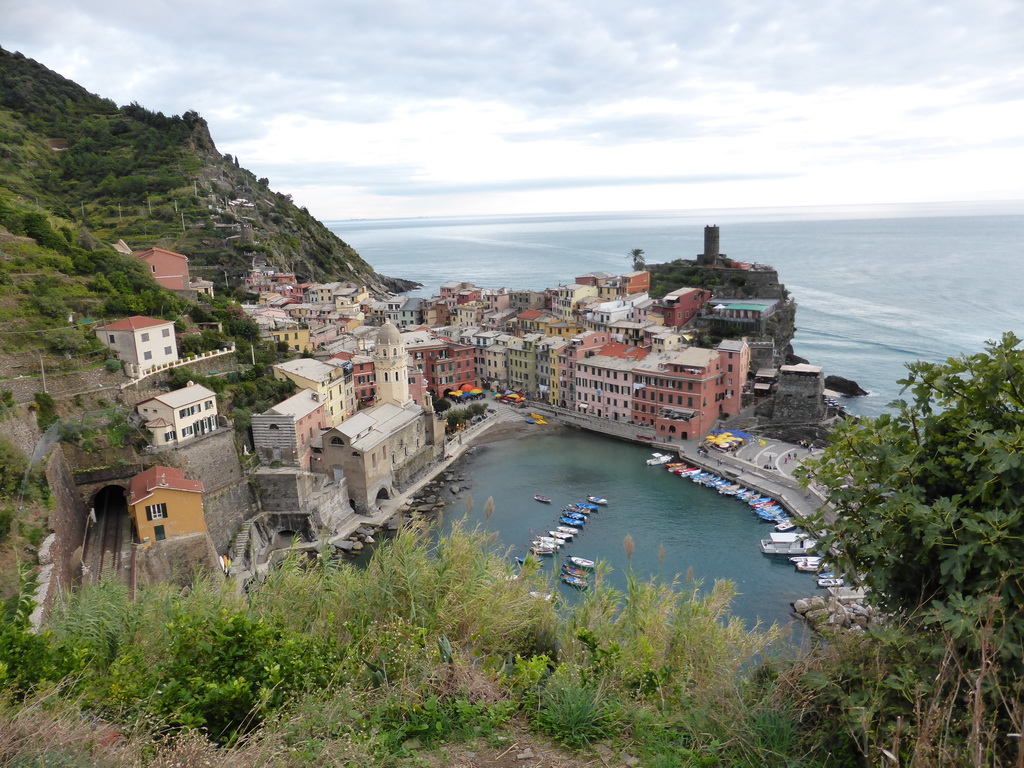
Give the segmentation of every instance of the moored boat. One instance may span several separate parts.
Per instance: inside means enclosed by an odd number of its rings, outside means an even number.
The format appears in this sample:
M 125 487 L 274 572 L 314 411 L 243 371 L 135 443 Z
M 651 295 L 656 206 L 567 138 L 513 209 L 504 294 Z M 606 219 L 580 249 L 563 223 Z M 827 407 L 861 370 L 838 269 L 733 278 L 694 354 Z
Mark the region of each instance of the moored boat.
M 576 534 L 580 532 L 580 528 L 565 525 L 557 526 L 557 530 L 564 533 Z
M 817 583 L 819 587 L 842 587 L 845 583 L 843 578 L 839 577 L 830 577 L 822 576 L 817 579 Z
M 583 578 L 569 574 L 562 574 L 561 580 L 569 585 L 579 589 L 586 589 L 589 585 L 587 580 Z
M 649 465 L 655 466 L 669 463 L 672 458 L 671 454 L 664 454 L 656 452 L 652 453 L 652 457 L 645 462 Z
M 608 500 L 604 498 L 600 497 L 592 496 L 588 496 L 586 500 L 592 504 L 599 505 L 608 505 Z
M 804 533 L 786 532 L 782 533 L 772 531 L 768 539 L 760 540 L 760 550 L 765 554 L 799 555 L 809 553 L 817 544 L 817 540 Z
M 541 546 L 532 546 L 529 550 L 531 554 L 540 555 L 553 555 L 555 551 L 555 547 Z
M 585 526 L 585 521 L 577 518 L 562 517 L 559 522 L 564 525 L 571 526 L 577 528 L 581 528 Z
M 565 541 L 571 541 L 574 534 L 561 531 L 557 530 L 552 530 L 548 532 L 552 538 Z
M 580 568 L 587 569 L 592 569 L 595 564 L 593 560 L 574 556 L 570 556 L 568 559 L 572 564 Z
M 536 494 L 532 497 L 537 501 L 542 503 L 546 503 L 550 504 L 552 500 L 550 497 L 538 494 Z

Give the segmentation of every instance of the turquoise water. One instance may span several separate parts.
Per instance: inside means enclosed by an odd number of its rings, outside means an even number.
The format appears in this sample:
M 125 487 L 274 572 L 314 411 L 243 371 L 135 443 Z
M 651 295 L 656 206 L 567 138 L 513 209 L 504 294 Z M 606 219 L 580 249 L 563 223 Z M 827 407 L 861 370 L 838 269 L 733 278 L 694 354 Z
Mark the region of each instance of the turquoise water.
M 1024 337 L 1024 304 L 1018 296 L 1024 250 L 1024 205 L 912 206 L 745 211 L 618 213 L 329 222 L 329 226 L 380 272 L 423 282 L 421 294 L 432 295 L 445 280 L 464 280 L 483 286 L 540 289 L 571 281 L 577 275 L 599 270 L 620 273 L 628 267 L 627 253 L 633 248 L 644 248 L 648 264 L 693 257 L 703 250 L 703 225 L 721 226 L 721 252 L 739 260 L 772 264 L 798 304 L 795 352 L 831 373 L 854 379 L 872 394 L 846 403 L 853 413 L 876 416 L 900 393 L 896 381 L 905 374 L 905 362 L 916 360 L 939 361 L 956 354 L 980 352 L 985 342 L 1011 330 Z
M 688 571 L 708 588 L 717 578 L 733 581 L 739 592 L 733 604 L 735 614 L 749 622 L 791 622 L 790 603 L 818 590 L 811 575 L 798 573 L 785 557 L 761 555 L 758 540 L 767 536 L 772 526 L 757 519 L 746 504 L 644 463 L 651 453 L 643 447 L 583 433 L 574 432 L 504 441 L 481 446 L 462 459 L 458 468 L 467 478 L 473 503 L 469 521 L 497 534 L 501 550 L 524 557 L 532 532 L 548 531 L 556 526 L 559 509 L 590 494 L 609 499 L 609 505 L 591 517 L 580 535 L 563 552 L 605 562 L 612 568 L 607 581 L 621 589 L 630 570 L 645 578 L 653 576 L 666 581 L 686 579 Z M 466 510 L 461 499 L 445 512 L 446 531 Z M 566 600 L 580 599 L 576 589 L 559 582 L 556 589 Z M 554 576 L 563 557 L 544 557 L 545 568 Z M 627 559 L 623 543 L 628 534 L 635 544 L 632 558 Z M 488 521 L 482 509 L 490 496 L 496 508 Z M 533 500 L 535 492 L 553 498 L 550 506 Z

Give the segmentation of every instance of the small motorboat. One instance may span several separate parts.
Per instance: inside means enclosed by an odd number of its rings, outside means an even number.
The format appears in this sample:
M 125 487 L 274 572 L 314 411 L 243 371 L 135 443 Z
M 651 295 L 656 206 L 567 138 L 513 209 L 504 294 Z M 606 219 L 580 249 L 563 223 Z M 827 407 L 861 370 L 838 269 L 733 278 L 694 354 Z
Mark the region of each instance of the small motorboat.
M 578 519 L 576 518 L 562 517 L 559 522 L 566 526 L 571 526 L 577 528 L 582 528 L 585 524 L 585 520 Z
M 776 523 L 775 529 L 776 531 L 783 532 L 789 531 L 796 527 L 796 525 L 791 519 L 787 518 L 783 518 Z
M 530 542 L 535 546 L 543 546 L 552 547 L 556 549 L 562 546 L 562 541 L 550 537 L 538 536 Z
M 822 576 L 817 579 L 817 583 L 819 587 L 827 588 L 830 587 L 842 587 L 845 583 L 842 577 L 830 577 Z
M 589 585 L 587 579 L 569 574 L 562 574 L 561 580 L 569 585 L 579 589 L 586 589 Z
M 553 555 L 555 551 L 556 551 L 554 547 L 546 546 L 538 546 L 534 545 L 529 550 L 532 554 L 544 556 L 548 556 Z
M 570 556 L 568 559 L 570 563 L 576 567 L 589 570 L 594 568 L 595 562 L 592 560 L 580 557 Z
M 563 516 L 569 518 L 579 520 L 585 522 L 588 518 L 586 514 L 582 512 L 574 511 L 567 511 L 563 512 Z
M 655 466 L 669 463 L 673 457 L 669 454 L 664 454 L 656 452 L 652 453 L 652 457 L 645 462 L 649 465 Z
M 556 530 L 552 530 L 547 532 L 552 538 L 563 541 L 567 543 L 571 542 L 573 538 L 574 534 L 572 533 L 568 533 Z
M 565 573 L 583 578 L 585 578 L 587 574 L 584 570 L 568 565 L 562 565 L 561 569 L 563 573 Z
M 563 525 L 561 525 L 557 527 L 558 532 L 568 533 L 574 535 L 581 532 L 579 528 Z
M 550 497 L 538 494 L 536 494 L 532 497 L 537 501 L 543 503 L 547 503 L 549 504 L 553 501 Z

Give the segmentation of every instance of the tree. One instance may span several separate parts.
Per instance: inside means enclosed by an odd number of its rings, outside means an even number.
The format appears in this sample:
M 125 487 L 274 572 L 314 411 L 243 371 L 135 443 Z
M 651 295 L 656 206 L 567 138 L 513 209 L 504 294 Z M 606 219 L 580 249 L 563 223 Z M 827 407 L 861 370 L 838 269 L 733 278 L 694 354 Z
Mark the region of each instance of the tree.
M 634 271 L 639 271 L 644 269 L 646 265 L 643 249 L 635 248 L 629 252 L 628 256 L 631 260 Z
M 871 589 L 871 598 L 893 613 L 925 625 L 942 625 L 966 651 L 976 651 L 981 642 L 996 643 L 1006 670 L 1020 672 L 1024 661 L 1024 611 L 1024 516 L 1021 512 L 1021 491 L 1024 486 L 1024 355 L 1017 337 L 1007 332 L 999 342 L 987 342 L 986 351 L 937 364 L 920 362 L 907 365 L 910 375 L 899 382 L 912 398 L 894 402 L 895 413 L 846 423 L 837 430 L 822 457 L 809 468 L 813 480 L 824 485 L 836 517 L 822 538 L 824 548 L 833 548 L 836 568 L 850 579 L 859 580 Z M 819 529 L 826 526 L 824 512 L 814 523 Z

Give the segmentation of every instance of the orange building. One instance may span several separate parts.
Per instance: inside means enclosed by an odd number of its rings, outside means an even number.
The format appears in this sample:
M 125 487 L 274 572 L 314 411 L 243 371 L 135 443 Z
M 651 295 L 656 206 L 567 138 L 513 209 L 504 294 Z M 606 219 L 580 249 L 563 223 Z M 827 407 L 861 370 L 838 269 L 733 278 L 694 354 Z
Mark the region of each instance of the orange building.
M 202 482 L 186 479 L 182 471 L 176 468 L 163 466 L 155 466 L 131 478 L 128 506 L 138 539 L 146 550 L 155 542 L 196 533 L 207 534 L 202 498 L 204 489 Z
M 190 284 L 188 257 L 162 248 L 155 247 L 144 251 L 132 254 L 148 265 L 155 281 L 163 287 L 173 290 L 184 290 L 189 288 Z

